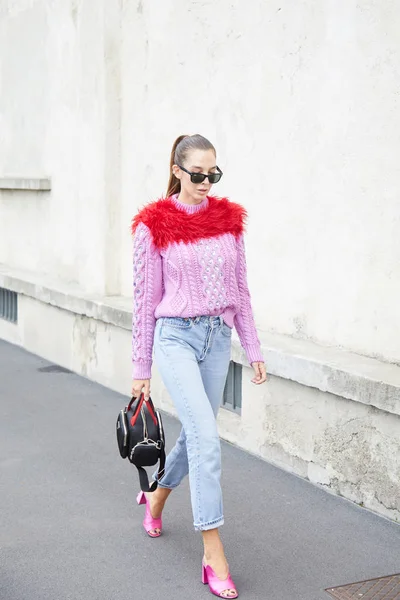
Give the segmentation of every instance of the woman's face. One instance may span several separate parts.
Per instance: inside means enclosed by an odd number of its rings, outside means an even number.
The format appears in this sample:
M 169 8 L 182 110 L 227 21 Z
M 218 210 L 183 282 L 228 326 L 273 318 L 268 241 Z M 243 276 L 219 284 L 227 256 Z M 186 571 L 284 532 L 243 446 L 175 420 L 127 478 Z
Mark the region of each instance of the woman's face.
M 188 172 L 208 174 L 217 172 L 216 157 L 213 150 L 191 150 L 188 154 L 186 159 L 182 165 Z M 197 202 L 201 202 L 209 193 L 212 186 L 207 178 L 201 183 L 192 183 L 190 175 L 182 170 L 175 164 L 172 170 L 181 183 L 181 195 L 185 198 L 189 197 Z

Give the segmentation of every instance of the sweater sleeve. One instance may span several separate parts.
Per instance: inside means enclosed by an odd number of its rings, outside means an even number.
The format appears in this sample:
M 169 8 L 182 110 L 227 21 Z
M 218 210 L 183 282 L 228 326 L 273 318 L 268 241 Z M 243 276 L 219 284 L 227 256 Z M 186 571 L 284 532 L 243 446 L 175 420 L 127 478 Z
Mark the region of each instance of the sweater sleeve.
M 247 270 L 245 252 L 244 238 L 242 234 L 237 241 L 237 255 L 236 274 L 240 299 L 240 308 L 235 317 L 234 322 L 241 344 L 245 351 L 250 364 L 254 362 L 264 362 L 254 320 L 250 294 L 247 281 Z
M 157 306 L 161 300 L 162 292 L 162 267 L 160 254 L 153 244 L 151 233 L 146 225 L 140 222 L 134 234 L 133 247 L 133 307 L 132 330 L 132 347 L 133 379 L 151 379 L 151 373 L 154 332 L 156 320 L 154 314 Z

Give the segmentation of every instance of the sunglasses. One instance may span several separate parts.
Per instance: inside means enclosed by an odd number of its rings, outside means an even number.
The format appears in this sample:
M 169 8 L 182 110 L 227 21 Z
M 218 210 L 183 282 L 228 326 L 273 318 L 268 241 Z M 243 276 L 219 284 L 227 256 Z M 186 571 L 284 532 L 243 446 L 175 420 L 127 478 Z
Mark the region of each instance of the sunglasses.
M 180 169 L 190 175 L 191 182 L 195 184 L 199 184 L 203 182 L 207 177 L 210 184 L 214 184 L 218 182 L 221 178 L 223 174 L 221 170 L 220 170 L 218 166 L 216 167 L 218 171 L 217 173 L 211 173 L 207 175 L 202 173 L 195 172 L 191 172 L 179 165 L 177 165 Z

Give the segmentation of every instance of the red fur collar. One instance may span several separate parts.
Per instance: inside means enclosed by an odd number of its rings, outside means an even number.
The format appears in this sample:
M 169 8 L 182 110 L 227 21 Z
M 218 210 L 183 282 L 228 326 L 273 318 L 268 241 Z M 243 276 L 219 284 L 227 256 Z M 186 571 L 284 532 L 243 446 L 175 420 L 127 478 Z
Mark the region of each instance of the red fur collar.
M 189 214 L 178 208 L 174 202 L 169 198 L 150 203 L 135 216 L 132 222 L 132 233 L 134 234 L 139 223 L 145 224 L 151 232 L 154 244 L 158 249 L 162 249 L 174 242 L 188 243 L 197 241 L 203 238 L 217 237 L 223 234 L 230 233 L 236 237 L 243 233 L 247 213 L 241 205 L 231 202 L 226 198 L 220 198 L 208 196 L 209 203 L 208 207 L 193 214 Z

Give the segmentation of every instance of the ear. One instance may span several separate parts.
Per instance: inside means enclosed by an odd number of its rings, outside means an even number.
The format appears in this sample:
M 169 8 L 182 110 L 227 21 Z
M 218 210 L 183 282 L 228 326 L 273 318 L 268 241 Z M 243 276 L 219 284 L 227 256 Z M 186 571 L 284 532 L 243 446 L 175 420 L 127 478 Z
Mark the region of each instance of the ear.
M 176 165 L 173 165 L 172 168 L 172 172 L 175 177 L 180 180 L 182 177 L 182 172 L 180 168 Z

